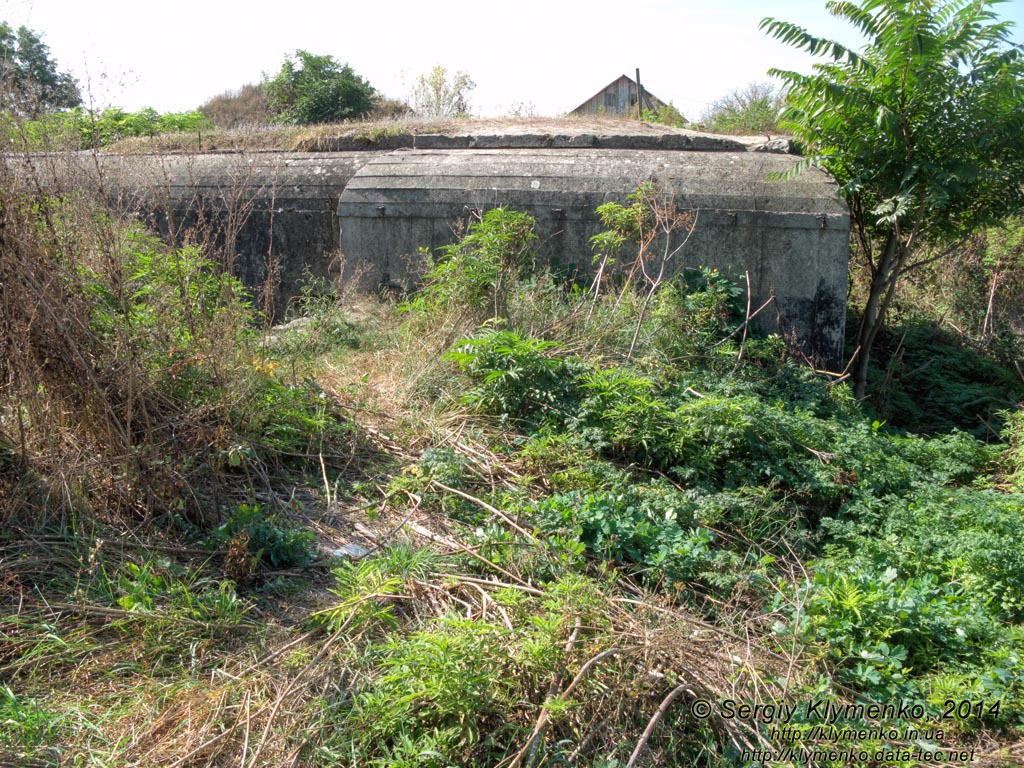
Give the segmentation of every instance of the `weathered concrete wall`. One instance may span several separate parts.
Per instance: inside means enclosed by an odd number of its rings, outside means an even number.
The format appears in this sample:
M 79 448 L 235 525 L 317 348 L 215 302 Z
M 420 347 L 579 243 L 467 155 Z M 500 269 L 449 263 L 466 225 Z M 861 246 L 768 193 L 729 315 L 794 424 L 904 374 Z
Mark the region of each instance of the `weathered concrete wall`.
M 755 308 L 774 294 L 777 306 L 758 317 L 759 328 L 796 339 L 806 353 L 824 364 L 836 364 L 842 357 L 850 217 L 824 174 L 807 173 L 785 183 L 768 178 L 791 168 L 797 159 L 783 155 L 747 152 L 673 152 L 642 150 L 531 150 L 401 151 L 373 158 L 354 175 L 340 199 L 341 247 L 348 257 L 347 267 L 368 288 L 391 282 L 411 288 L 417 278 L 413 257 L 421 246 L 437 248 L 453 241 L 452 223 L 480 210 L 501 205 L 530 212 L 536 218 L 540 257 L 562 273 L 586 275 L 591 271 L 590 237 L 602 230 L 594 210 L 605 201 L 621 201 L 641 183 L 652 179 L 660 189 L 674 193 L 677 206 L 697 213 L 697 227 L 684 251 L 674 259 L 674 268 L 712 266 L 735 277 L 749 271 Z
M 328 277 L 340 252 L 337 207 L 343 189 L 359 167 L 381 153 L 367 151 L 333 153 L 250 152 L 191 155 L 118 155 L 83 153 L 77 156 L 37 156 L 24 158 L 17 170 L 55 183 L 99 190 L 115 207 L 136 215 L 175 245 L 195 240 L 214 243 L 228 260 L 233 271 L 261 300 L 269 277 L 272 288 L 273 313 L 282 317 L 289 300 L 298 295 L 307 276 Z
M 86 154 L 60 168 L 44 168 L 53 158 L 26 158 L 29 172 L 99 189 L 115 204 L 137 212 L 171 240 L 181 242 L 198 234 L 224 246 L 236 274 L 260 296 L 268 283 L 274 287 L 272 309 L 279 317 L 308 275 L 327 276 L 331 262 L 343 251 L 347 271 L 369 289 L 390 282 L 412 287 L 420 276 L 408 265 L 420 246 L 436 248 L 454 241 L 453 225 L 471 212 L 501 205 L 530 212 L 537 220 L 541 258 L 563 273 L 584 275 L 593 267 L 589 239 L 601 229 L 594 209 L 606 201 L 623 201 L 642 181 L 651 180 L 675 194 L 678 206 L 697 212 L 697 230 L 675 263 L 679 267 L 707 265 L 738 276 L 749 270 L 755 306 L 774 294 L 778 307 L 759 316 L 760 328 L 796 339 L 809 356 L 831 366 L 841 359 L 846 289 L 849 227 L 848 213 L 825 176 L 809 172 L 784 183 L 769 180 L 769 175 L 791 169 L 796 157 L 752 151 L 735 139 L 684 133 L 657 135 L 558 134 L 483 136 L 411 136 L 415 149 L 294 153 L 276 152 L 122 156 Z
M 360 166 L 377 155 L 370 151 L 329 154 L 293 153 L 258 153 L 132 158 L 104 158 L 111 177 L 125 180 L 125 188 L 143 194 L 140 207 L 157 229 L 179 242 L 196 233 L 211 236 L 234 257 L 233 271 L 248 286 L 262 296 L 268 280 L 273 288 L 273 313 L 280 318 L 309 275 L 327 278 L 340 253 L 337 208 L 342 190 Z

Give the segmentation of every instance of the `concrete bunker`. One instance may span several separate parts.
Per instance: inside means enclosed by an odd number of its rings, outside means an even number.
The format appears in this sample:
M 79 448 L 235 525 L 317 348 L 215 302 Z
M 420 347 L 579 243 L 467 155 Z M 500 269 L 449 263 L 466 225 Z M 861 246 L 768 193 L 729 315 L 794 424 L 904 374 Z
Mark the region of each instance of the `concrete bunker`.
M 310 153 L 274 152 L 233 152 L 187 155 L 171 154 L 121 155 L 82 153 L 70 164 L 67 157 L 39 156 L 27 160 L 25 171 L 60 184 L 98 189 L 114 207 L 138 216 L 168 241 L 179 244 L 191 239 L 209 239 L 230 252 L 232 270 L 252 291 L 261 295 L 267 283 L 274 286 L 272 308 L 276 318 L 282 317 L 289 300 L 298 295 L 309 275 L 327 278 L 339 251 L 338 203 L 342 190 L 361 165 L 375 157 L 375 152 Z
M 771 179 L 793 167 L 795 157 L 753 152 L 700 152 L 616 149 L 461 150 L 408 150 L 375 157 L 358 170 L 341 195 L 338 211 L 341 250 L 347 255 L 347 268 L 369 289 L 386 282 L 412 288 L 419 276 L 410 270 L 410 257 L 421 247 L 437 248 L 453 241 L 452 222 L 465 218 L 468 212 L 502 205 L 531 213 L 536 218 L 540 259 L 560 273 L 586 275 L 591 269 L 590 238 L 602 229 L 594 210 L 605 201 L 622 201 L 644 181 L 653 180 L 659 188 L 674 195 L 678 208 L 695 211 L 698 225 L 674 267 L 712 266 L 734 277 L 749 272 L 755 307 L 774 296 L 776 307 L 757 318 L 761 331 L 782 333 L 812 359 L 824 365 L 835 365 L 842 357 L 848 261 L 849 215 L 826 176 L 812 171 L 783 182 Z
M 470 211 L 502 205 L 531 213 L 537 221 L 539 256 L 563 273 L 584 275 L 591 267 L 590 237 L 601 229 L 594 209 L 608 200 L 622 201 L 645 180 L 675 194 L 678 206 L 698 212 L 697 228 L 677 266 L 711 266 L 733 276 L 750 272 L 753 302 L 775 296 L 777 310 L 763 312 L 757 320 L 761 331 L 782 333 L 815 362 L 833 367 L 841 362 L 848 266 L 849 216 L 833 185 L 822 173 L 808 172 L 784 182 L 769 178 L 793 167 L 796 157 L 753 151 L 730 139 L 695 134 L 658 136 L 518 135 L 502 136 L 413 136 L 402 148 L 319 152 L 250 152 L 185 155 L 83 155 L 74 169 L 42 169 L 45 158 L 32 159 L 33 172 L 99 188 L 123 206 L 130 205 L 173 240 L 197 222 L 218 228 L 232 251 L 234 272 L 255 292 L 274 285 L 273 310 L 279 317 L 309 275 L 327 277 L 334 257 L 343 252 L 347 275 L 359 275 L 364 289 L 395 281 L 411 288 L 420 276 L 409 270 L 409 257 L 421 247 L 435 248 L 454 241 L 453 224 Z

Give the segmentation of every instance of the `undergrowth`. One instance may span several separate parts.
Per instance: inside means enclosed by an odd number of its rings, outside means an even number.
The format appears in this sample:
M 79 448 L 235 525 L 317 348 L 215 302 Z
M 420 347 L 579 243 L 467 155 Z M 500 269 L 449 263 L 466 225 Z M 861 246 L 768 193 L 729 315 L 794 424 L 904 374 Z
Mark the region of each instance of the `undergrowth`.
M 684 246 L 690 219 L 648 188 L 601 213 L 609 231 L 594 243 L 599 276 L 591 285 L 567 284 L 534 263 L 530 217 L 500 208 L 483 215 L 430 265 L 424 288 L 400 309 L 375 304 L 361 328 L 322 286 L 311 286 L 301 304 L 304 320 L 259 338 L 242 288 L 197 249 L 171 249 L 82 197 L 41 197 L 8 184 L 2 201 L 3 368 L 0 383 L 0 491 L 6 535 L 0 554 L 0 757 L 56 765 L 560 766 L 930 764 L 898 751 L 970 749 L 990 764 L 1015 760 L 1024 726 L 1024 554 L 1018 535 L 1024 492 L 1022 412 L 1008 408 L 986 432 L 895 429 L 854 401 L 845 383 L 794 363 L 781 339 L 754 335 L 742 313 L 744 285 L 710 269 L 688 269 Z M 843 757 L 809 757 L 803 750 L 835 748 Z M 654 228 L 670 247 L 651 249 Z
M 215 520 L 218 505 L 239 492 L 234 475 L 243 475 L 250 488 L 268 483 L 275 470 L 317 454 L 346 459 L 354 439 L 341 411 L 311 382 L 282 381 L 260 348 L 246 291 L 218 267 L 216 257 L 192 247 L 172 248 L 80 193 L 38 196 L 12 180 L 4 188 L 0 208 L 5 234 L 0 251 L 3 339 L 0 343 L 0 447 L 3 451 L 7 513 L 30 508 L 39 520 L 84 513 L 110 518 L 171 516 L 189 525 L 204 526 Z

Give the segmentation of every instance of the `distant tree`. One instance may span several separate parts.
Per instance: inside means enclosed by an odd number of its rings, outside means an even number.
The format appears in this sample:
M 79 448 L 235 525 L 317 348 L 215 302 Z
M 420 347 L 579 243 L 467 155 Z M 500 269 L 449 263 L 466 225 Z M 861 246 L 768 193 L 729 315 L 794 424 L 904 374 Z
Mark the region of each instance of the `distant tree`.
M 537 106 L 531 101 L 518 101 L 510 104 L 505 111 L 505 115 L 509 117 L 524 118 L 537 117 Z
M 779 132 L 779 113 L 784 103 L 784 94 L 782 89 L 772 83 L 764 82 L 756 82 L 734 90 L 722 98 L 712 103 L 705 111 L 700 120 L 704 129 L 712 132 L 739 135 L 770 134 Z
M 418 114 L 434 117 L 450 117 L 469 114 L 468 93 L 477 86 L 466 72 L 458 71 L 450 75 L 445 67 L 438 65 L 429 72 L 418 77 L 412 93 L 412 107 Z
M 270 107 L 265 88 L 262 84 L 246 84 L 239 89 L 227 91 L 211 98 L 198 108 L 215 126 L 228 129 L 251 125 L 266 125 L 271 119 Z
M 44 113 L 79 106 L 82 100 L 77 83 L 70 74 L 59 72 L 55 61 L 51 58 L 49 49 L 36 33 L 22 26 L 15 31 L 6 23 L 0 21 L 0 110 L 23 116 L 36 117 Z
M 812 74 L 773 70 L 769 74 L 782 79 L 788 91 L 783 123 L 804 147 L 807 158 L 802 167 L 819 166 L 836 180 L 850 207 L 854 234 L 869 275 L 870 285 L 858 333 L 852 371 L 856 396 L 865 396 L 870 354 L 902 277 L 927 262 L 954 256 L 956 244 L 978 229 L 1024 207 L 1024 47 L 1010 41 L 1010 22 L 998 22 L 989 0 L 833 0 L 825 4 L 830 13 L 849 22 L 870 41 L 857 53 L 837 42 L 816 37 L 792 23 L 766 18 L 760 24 L 770 35 L 827 60 L 814 65 Z
M 320 56 L 298 49 L 293 56 L 287 57 L 276 77 L 263 81 L 275 121 L 296 124 L 307 124 L 333 122 L 363 116 L 373 109 L 376 97 L 375 91 L 369 83 L 354 72 L 348 64 L 341 65 L 330 56 Z

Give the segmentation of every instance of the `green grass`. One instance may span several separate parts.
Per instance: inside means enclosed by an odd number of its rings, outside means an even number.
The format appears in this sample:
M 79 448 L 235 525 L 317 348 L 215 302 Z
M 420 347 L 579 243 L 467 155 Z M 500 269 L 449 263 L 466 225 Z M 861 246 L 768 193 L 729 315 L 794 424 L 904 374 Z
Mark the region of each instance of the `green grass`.
M 167 251 L 137 231 L 117 229 L 132 277 L 120 284 L 99 268 L 55 270 L 79 301 L 68 308 L 90 333 L 71 339 L 116 373 L 76 412 L 60 377 L 0 392 L 0 493 L 15 499 L 0 544 L 0 757 L 84 766 L 130 764 L 452 766 L 742 766 L 744 750 L 792 746 L 765 718 L 724 716 L 725 702 L 798 707 L 793 723 L 806 734 L 823 721 L 809 701 L 920 706 L 919 716 L 844 717 L 848 728 L 943 726 L 946 745 L 1007 750 L 1024 734 L 1024 552 L 1019 544 L 1022 419 L 1012 412 L 987 440 L 928 420 L 928 437 L 892 427 L 854 401 L 845 386 L 793 363 L 780 339 L 738 335 L 734 285 L 706 270 L 665 283 L 647 300 L 614 273 L 595 291 L 517 271 L 530 261 L 521 218 L 486 219 L 432 271 L 427 291 L 408 305 L 349 304 L 312 285 L 301 306 L 307 321 L 259 338 L 244 300 L 199 253 Z M 117 413 L 127 391 L 147 416 L 118 451 L 101 452 L 102 414 Z M 49 434 L 90 460 L 58 465 L 40 448 Z M 842 741 L 845 748 L 874 750 L 908 741 L 870 736 Z M 324 554 L 355 540 L 367 551 L 354 560 Z M 961 716 L 941 719 L 950 702 L 969 702 Z M 696 702 L 709 701 L 717 717 L 700 720 Z M 180 266 L 191 275 L 186 292 L 175 275 Z M 890 403 L 907 379 L 893 376 Z M 1002 377 L 984 383 L 1005 395 Z M 974 358 L 949 357 L 958 369 Z

